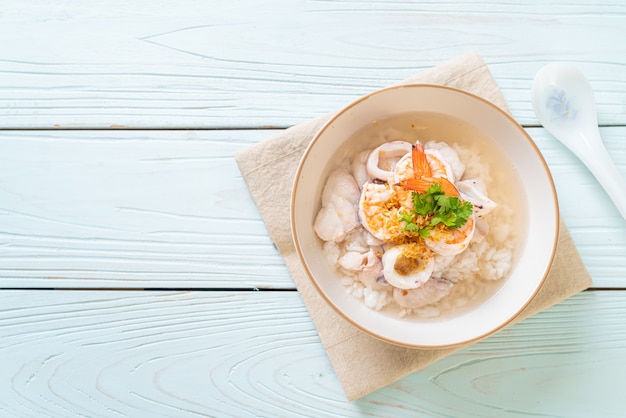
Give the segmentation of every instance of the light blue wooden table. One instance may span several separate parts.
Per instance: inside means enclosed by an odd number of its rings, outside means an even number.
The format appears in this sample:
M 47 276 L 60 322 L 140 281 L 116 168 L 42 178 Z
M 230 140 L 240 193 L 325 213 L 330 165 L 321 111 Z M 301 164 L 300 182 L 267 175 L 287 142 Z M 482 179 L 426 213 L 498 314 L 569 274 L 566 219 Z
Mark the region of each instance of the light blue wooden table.
M 580 1 L 419 2 L 295 1 L 148 1 L 59 2 L 7 0 L 0 8 L 0 417 L 161 417 L 474 416 L 626 417 L 623 383 L 626 368 L 626 224 L 601 188 L 582 164 L 540 126 L 531 109 L 530 86 L 535 73 L 545 64 L 558 61 L 572 62 L 588 76 L 596 94 L 602 138 L 622 173 L 626 174 L 626 2 L 616 1 L 595 5 Z M 561 211 L 595 287 L 359 400 L 348 403 L 305 308 L 245 186 L 232 153 L 295 124 L 337 109 L 359 96 L 472 50 L 486 60 L 514 115 L 540 147 L 552 171 L 560 199 Z

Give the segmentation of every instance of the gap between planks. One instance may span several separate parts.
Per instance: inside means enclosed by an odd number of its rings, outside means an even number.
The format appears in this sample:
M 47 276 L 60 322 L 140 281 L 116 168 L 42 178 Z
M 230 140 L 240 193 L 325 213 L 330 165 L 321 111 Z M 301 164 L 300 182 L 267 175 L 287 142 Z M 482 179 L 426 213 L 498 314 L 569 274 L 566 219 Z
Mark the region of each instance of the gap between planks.
M 59 291 L 133 291 L 176 292 L 229 292 L 241 291 L 244 292 L 293 292 L 298 290 L 295 288 L 258 288 L 254 287 L 228 288 L 216 288 L 208 287 L 204 288 L 200 287 L 196 288 L 188 287 L 175 288 L 163 287 L 137 288 L 114 288 L 104 287 L 100 288 L 60 287 L 0 287 L 0 291 L 26 291 L 37 290 L 50 291 L 50 290 Z
M 298 292 L 298 288 L 255 288 L 257 287 L 248 288 L 244 287 L 240 288 L 213 288 L 209 287 L 205 288 L 175 288 L 161 287 L 139 288 L 96 288 L 62 287 L 58 288 L 34 287 L 30 288 L 26 287 L 0 287 L 0 291 L 82 291 L 96 291 L 145 292 L 143 291 L 152 292 Z M 626 287 L 591 287 L 582 291 L 584 292 L 609 291 L 626 291 Z
M 113 125 L 109 127 L 36 127 L 4 127 L 0 128 L 0 132 L 5 131 L 235 131 L 258 130 L 277 130 L 288 129 L 292 125 L 278 126 L 253 126 L 249 127 L 243 126 L 222 126 L 200 127 L 140 127 L 118 126 Z M 612 126 L 620 126 L 618 125 L 609 125 Z
M 63 127 L 59 126 L 51 127 L 6 127 L 0 128 L 0 132 L 5 131 L 145 131 L 227 131 L 264 130 L 282 130 L 290 128 L 295 125 L 278 125 L 256 126 L 222 126 L 200 127 L 157 127 L 153 126 L 149 127 L 135 127 L 119 125 L 114 125 L 107 127 L 87 127 L 83 126 L 75 127 Z M 599 128 L 621 128 L 626 127 L 626 124 L 599 124 Z M 520 124 L 524 128 L 543 128 L 542 124 Z

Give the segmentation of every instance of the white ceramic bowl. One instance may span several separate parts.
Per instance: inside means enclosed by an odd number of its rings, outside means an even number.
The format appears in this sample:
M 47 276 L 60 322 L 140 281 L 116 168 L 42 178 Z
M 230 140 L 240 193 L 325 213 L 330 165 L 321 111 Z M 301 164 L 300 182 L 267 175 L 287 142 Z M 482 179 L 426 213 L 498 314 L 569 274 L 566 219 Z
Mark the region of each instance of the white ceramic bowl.
M 406 347 L 427 348 L 446 347 L 477 340 L 493 333 L 510 323 L 534 298 L 548 274 L 555 252 L 558 237 L 559 219 L 556 191 L 548 168 L 536 145 L 516 121 L 492 103 L 469 93 L 448 87 L 432 85 L 400 85 L 376 91 L 355 101 L 338 112 L 321 128 L 308 147 L 297 170 L 292 190 L 291 209 L 291 226 L 296 250 L 308 275 L 328 304 L 347 320 L 362 330 L 385 341 Z M 521 220 L 524 233 L 516 242 L 515 260 L 507 277 L 501 280 L 500 287 L 479 303 L 457 313 L 430 319 L 421 319 L 384 313 L 367 308 L 364 303 L 346 292 L 337 274 L 326 261 L 322 252 L 322 242 L 313 230 L 313 223 L 321 204 L 321 192 L 338 150 L 346 148 L 345 141 L 362 128 L 374 121 L 403 114 L 409 112 L 430 112 L 436 115 L 449 116 L 475 127 L 480 134 L 474 141 L 491 141 L 508 155 L 513 171 L 519 173 L 519 181 L 511 183 L 511 187 L 517 187 L 522 204 L 515 207 L 514 218 Z

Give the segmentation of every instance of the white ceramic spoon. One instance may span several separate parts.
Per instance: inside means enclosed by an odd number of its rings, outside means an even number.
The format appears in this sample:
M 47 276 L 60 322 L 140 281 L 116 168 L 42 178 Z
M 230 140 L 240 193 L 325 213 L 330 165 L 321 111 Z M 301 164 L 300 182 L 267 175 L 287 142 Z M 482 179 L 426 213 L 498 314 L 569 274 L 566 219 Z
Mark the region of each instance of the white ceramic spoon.
M 532 102 L 536 115 L 544 127 L 554 136 L 574 153 L 589 169 L 603 187 L 618 209 L 623 218 L 626 219 L 626 182 L 608 154 L 599 134 L 594 97 L 590 84 L 582 73 L 573 66 L 562 63 L 554 63 L 544 66 L 537 74 L 532 85 Z

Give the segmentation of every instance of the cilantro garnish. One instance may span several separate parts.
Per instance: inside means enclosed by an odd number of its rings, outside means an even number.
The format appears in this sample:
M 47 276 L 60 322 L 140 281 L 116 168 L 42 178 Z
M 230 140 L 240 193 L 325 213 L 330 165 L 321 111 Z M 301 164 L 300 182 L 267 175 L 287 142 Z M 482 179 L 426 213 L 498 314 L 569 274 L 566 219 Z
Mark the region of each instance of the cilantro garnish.
M 426 193 L 413 192 L 412 197 L 414 209 L 409 212 L 401 211 L 399 221 L 407 223 L 404 227 L 404 231 L 416 232 L 421 236 L 425 238 L 429 236 L 432 229 L 437 225 L 442 224 L 446 227 L 451 228 L 459 228 L 463 226 L 472 213 L 472 203 L 465 201 L 461 201 L 458 197 L 445 195 L 439 183 L 435 183 L 427 189 Z

